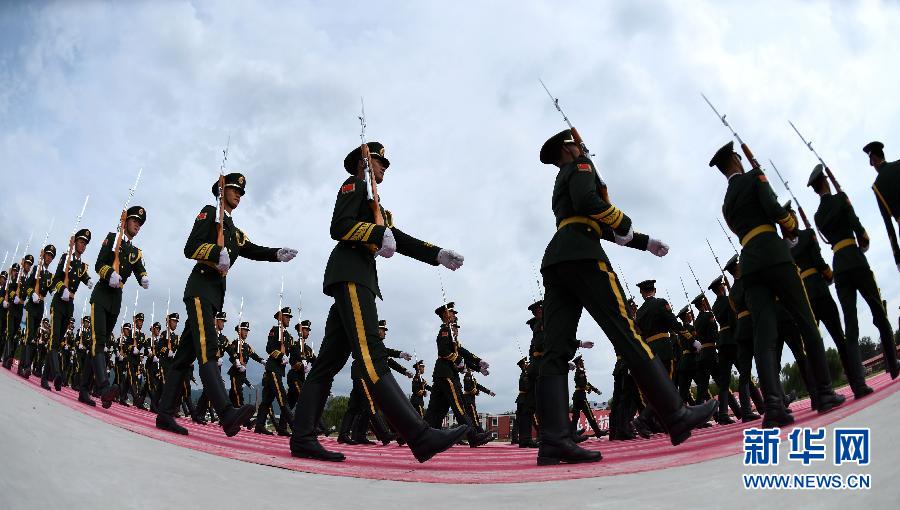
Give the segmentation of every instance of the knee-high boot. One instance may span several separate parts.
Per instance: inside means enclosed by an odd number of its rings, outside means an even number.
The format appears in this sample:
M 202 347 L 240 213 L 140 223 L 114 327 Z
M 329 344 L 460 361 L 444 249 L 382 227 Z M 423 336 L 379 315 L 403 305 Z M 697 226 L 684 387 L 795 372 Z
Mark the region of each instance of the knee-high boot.
M 255 411 L 255 406 L 249 404 L 236 408 L 232 406 L 220 374 L 220 369 L 215 361 L 209 361 L 199 366 L 200 377 L 204 387 L 204 391 L 209 401 L 220 417 L 219 423 L 225 433 L 229 437 L 236 435 L 240 429 L 252 416 Z
M 327 450 L 319 443 L 316 432 L 316 426 L 319 421 L 324 410 L 325 404 L 331 390 L 331 382 L 323 383 L 307 381 L 300 394 L 294 415 L 290 445 L 291 454 L 295 457 L 337 462 L 343 461 L 346 457 L 341 453 Z
M 184 372 L 173 367 L 166 370 L 166 381 L 163 386 L 157 406 L 156 428 L 184 435 L 188 435 L 188 430 L 177 423 L 174 417 L 183 388 L 183 384 Z
M 537 399 L 537 410 L 541 426 L 540 436 L 540 443 L 537 459 L 538 465 L 555 465 L 561 462 L 570 463 L 596 462 L 602 459 L 600 452 L 587 450 L 578 446 L 572 439 L 571 426 L 568 414 L 568 391 L 566 375 L 543 375 L 538 378 L 536 389 Z

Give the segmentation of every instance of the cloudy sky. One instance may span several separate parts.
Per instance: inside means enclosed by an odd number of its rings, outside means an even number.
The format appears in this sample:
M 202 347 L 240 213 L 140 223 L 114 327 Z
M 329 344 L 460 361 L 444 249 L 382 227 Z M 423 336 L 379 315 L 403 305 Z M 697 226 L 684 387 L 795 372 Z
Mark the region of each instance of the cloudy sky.
M 810 137 L 848 192 L 872 238 L 871 260 L 895 324 L 900 284 L 870 185 L 875 176 L 860 148 L 873 139 L 883 140 L 890 160 L 900 155 L 900 117 L 896 103 L 899 6 L 881 2 L 768 2 L 754 5 L 692 2 L 460 2 L 439 5 L 427 2 L 67 2 L 0 6 L 0 174 L 5 185 L 0 213 L 0 255 L 33 232 L 35 249 L 54 216 L 51 242 L 63 245 L 86 194 L 92 197 L 83 223 L 99 237 L 112 229 L 139 166 L 145 170 L 135 201 L 148 209 L 148 220 L 136 242 L 144 251 L 152 287 L 141 295 L 141 311 L 161 314 L 170 288 L 173 309 L 183 312 L 182 289 L 192 265 L 181 253 L 195 214 L 208 202 L 225 142 L 231 136 L 229 167 L 248 176 L 248 191 L 234 220 L 258 244 L 299 248 L 301 254 L 289 265 L 240 261 L 230 274 L 226 309 L 234 322 L 242 295 L 254 346 L 262 351 L 284 277 L 286 303 L 297 307 L 302 290 L 304 317 L 313 320 L 316 348 L 330 301 L 321 291 L 323 269 L 334 243 L 327 232 L 335 194 L 344 177 L 342 157 L 359 142 L 359 97 L 365 96 L 369 138 L 384 142 L 392 164 L 380 195 L 403 231 L 466 255 L 466 265 L 456 273 L 443 270 L 444 285 L 461 312 L 463 344 L 492 363 L 492 375 L 480 381 L 498 394 L 479 403 L 483 411 L 514 409 L 518 360 L 530 337 L 527 306 L 538 295 L 534 271 L 555 228 L 549 199 L 556 172 L 537 160 L 539 145 L 564 125 L 537 81 L 544 78 L 590 146 L 615 202 L 633 218 L 637 229 L 669 242 L 672 252 L 664 259 L 614 246 L 607 250 L 630 284 L 653 277 L 679 308 L 685 302 L 678 276 L 697 294 L 686 264 L 690 260 L 704 286 L 718 273 L 704 239 L 726 260 L 732 251 L 716 223 L 726 181 L 706 162 L 730 136 L 699 97 L 702 90 L 725 112 L 761 161 L 774 160 L 811 215 L 818 200 L 803 184 L 815 161 L 787 125 L 790 118 Z M 434 361 L 440 286 L 436 269 L 400 256 L 378 262 L 384 297 L 378 313 L 390 323 L 389 343 L 426 359 L 429 375 Z M 582 319 L 578 337 L 598 341 L 586 358 L 591 382 L 611 397 L 613 353 L 601 330 L 588 318 Z M 336 379 L 336 393 L 349 392 L 349 367 Z M 862 335 L 875 333 L 867 310 L 860 317 Z M 92 244 L 86 255 L 93 263 L 100 243 Z M 773 175 L 775 191 L 787 197 Z

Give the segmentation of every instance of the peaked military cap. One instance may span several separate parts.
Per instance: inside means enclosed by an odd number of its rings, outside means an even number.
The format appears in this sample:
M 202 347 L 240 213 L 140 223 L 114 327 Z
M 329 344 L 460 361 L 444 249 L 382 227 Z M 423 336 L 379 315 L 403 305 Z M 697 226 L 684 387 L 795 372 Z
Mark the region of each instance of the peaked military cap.
M 86 316 L 82 317 L 82 319 L 83 324 L 85 322 L 90 323 L 91 321 L 91 320 L 90 316 Z
M 716 287 L 723 284 L 723 276 L 720 275 L 715 278 L 711 283 L 707 289 L 712 290 Z
M 303 320 L 299 323 L 300 327 L 308 329 L 311 329 L 311 321 L 307 319 L 305 320 Z
M 34 262 L 34 256 L 30 254 L 28 254 L 24 256 L 24 262 L 29 262 L 27 263 L 33 264 Z
M 122 329 L 125 330 L 131 330 L 132 328 L 132 324 L 127 322 L 122 325 Z
M 386 320 L 380 320 L 379 319 L 378 324 L 379 329 L 383 329 L 386 331 L 388 331 L 387 323 Z
M 817 164 L 810 175 L 807 186 L 813 186 L 815 182 L 819 180 L 820 178 L 824 177 L 824 168 L 821 164 Z
M 528 310 L 532 312 L 532 313 L 538 308 L 543 306 L 543 299 L 540 299 L 528 306 Z
M 573 362 L 576 364 L 583 363 L 583 358 L 581 354 L 573 359 Z
M 527 357 L 522 357 L 517 363 L 517 364 L 520 368 L 524 367 L 524 366 L 527 361 Z
M 76 232 L 75 237 L 76 241 L 78 239 L 82 239 L 86 241 L 88 244 L 91 240 L 92 235 L 90 230 L 85 228 L 80 230 Z
M 420 359 L 419 360 L 415 362 L 413 366 L 424 366 L 424 361 Z
M 646 291 L 654 290 L 655 286 L 656 280 L 647 280 L 637 283 L 637 287 L 641 290 Z
M 697 296 L 690 302 L 696 306 L 699 306 L 702 301 L 705 297 L 704 293 Z
M 870 155 L 872 151 L 883 152 L 884 144 L 878 141 L 874 141 L 867 144 L 863 147 L 863 152 Z
M 250 323 L 247 321 L 245 321 L 240 323 L 237 327 L 236 325 L 236 330 L 240 329 L 241 330 L 251 331 L 250 330 Z
M 142 313 L 138 313 L 133 315 L 133 317 L 135 321 L 140 320 L 144 320 L 145 318 L 144 314 Z
M 161 323 L 157 321 L 152 324 L 151 329 L 162 329 Z
M 435 309 L 435 314 L 439 316 L 440 317 L 445 308 L 449 311 L 454 312 L 456 312 L 455 307 L 455 302 L 450 301 L 446 305 L 442 305 Z
M 357 169 L 357 162 L 362 159 L 362 155 L 361 146 L 356 146 L 345 158 L 343 164 L 346 171 L 352 174 L 355 174 Z M 385 156 L 385 147 L 381 143 L 372 141 L 367 143 L 369 150 L 370 156 L 379 158 L 384 168 L 386 169 L 390 166 L 390 162 Z
M 53 257 L 55 257 L 57 252 L 55 246 L 51 244 L 47 244 L 49 245 L 45 246 L 43 250 L 42 250 L 45 255 L 49 254 Z
M 44 324 L 49 324 L 49 318 L 45 317 L 43 317 L 41 322 Z
M 245 193 L 246 179 L 244 175 L 240 173 L 230 173 L 225 176 L 225 181 L 224 188 L 236 188 L 242 197 Z M 218 178 L 212 185 L 212 194 L 218 199 L 219 185 Z
M 168 320 L 172 320 L 179 321 L 180 319 L 179 315 L 177 312 L 173 312 L 172 314 L 171 312 L 167 318 Z
M 69 324 L 74 324 L 76 322 L 74 318 L 75 317 L 70 317 L 69 322 L 68 320 Z
M 291 308 L 286 306 L 287 307 L 283 307 L 280 311 L 276 311 L 273 317 L 278 320 L 280 314 L 286 317 L 292 317 L 292 312 Z
M 4 278 L 8 277 L 8 274 L 6 270 L 2 270 L 4 271 L 0 271 L 0 277 L 4 277 Z
M 227 313 L 223 311 L 220 311 L 215 314 L 215 319 L 218 320 L 227 321 Z
M 560 150 L 566 143 L 576 143 L 571 131 L 572 130 L 566 129 L 554 135 L 545 141 L 540 150 L 540 161 L 545 164 L 555 164 L 559 159 Z
M 689 312 L 691 311 L 689 307 L 689 305 L 685 305 L 678 313 L 678 317 L 681 317 L 685 315 Z
M 727 143 L 717 150 L 709 162 L 709 166 L 711 167 L 715 166 L 720 168 L 728 159 L 734 151 L 734 141 L 732 140 Z
M 132 206 L 127 210 L 126 215 L 126 219 L 134 218 L 137 219 L 140 225 L 144 224 L 146 220 L 146 210 L 141 206 Z
M 20 266 L 18 262 L 14 262 L 11 267 L 11 271 L 20 269 Z
M 733 274 L 735 269 L 736 269 L 739 261 L 739 255 L 735 254 L 727 261 L 724 267 L 725 270 Z

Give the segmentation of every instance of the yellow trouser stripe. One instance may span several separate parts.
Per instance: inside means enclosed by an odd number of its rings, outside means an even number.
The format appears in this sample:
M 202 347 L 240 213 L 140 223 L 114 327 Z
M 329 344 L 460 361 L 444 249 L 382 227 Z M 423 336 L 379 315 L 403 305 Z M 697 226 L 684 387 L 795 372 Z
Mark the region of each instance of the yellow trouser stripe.
M 369 391 L 366 383 L 364 379 L 361 379 L 360 381 L 368 402 L 371 413 L 374 415 L 376 412 L 373 400 Z
M 616 275 L 610 271 L 604 262 L 598 262 L 598 266 L 601 271 L 606 273 L 610 282 L 610 286 L 617 301 L 621 317 L 626 320 L 633 338 L 644 350 L 651 361 L 655 357 L 647 345 L 636 332 L 633 321 L 627 314 L 626 309 L 625 302 L 619 290 L 619 286 Z
M 366 371 L 373 384 L 377 383 L 379 379 L 372 362 L 367 342 L 365 329 L 355 283 L 349 281 L 348 287 L 354 318 L 355 325 L 361 353 Z
M 200 351 L 200 363 L 203 364 L 207 363 L 206 343 L 205 330 L 200 300 L 197 296 L 194 299 L 195 308 L 195 312 L 197 316 L 197 321 L 199 333 Z
M 54 314 L 54 310 L 51 305 L 50 312 L 50 339 L 48 347 L 48 350 L 53 350 L 55 343 L 55 339 Z
M 236 379 L 232 375 L 231 379 L 232 387 L 235 397 L 237 407 L 240 407 L 242 404 L 241 398 L 242 394 L 242 385 L 238 386 Z
M 817 273 L 819 271 L 815 268 L 811 268 L 801 272 L 800 275 L 801 279 L 804 279 Z
M 749 241 L 761 234 L 766 232 L 770 232 L 775 233 L 776 231 L 775 227 L 771 225 L 760 225 L 750 230 L 740 241 L 742 246 L 746 246 Z
M 856 242 L 855 238 L 850 238 L 844 239 L 838 242 L 832 246 L 832 251 L 836 253 L 840 250 L 852 246 L 856 246 Z
M 455 390 L 455 386 L 453 382 L 450 378 L 446 378 L 447 381 L 450 388 L 451 394 L 453 398 L 457 412 L 461 415 L 465 415 L 463 407 L 460 404 L 458 397 Z
M 806 304 L 808 308 L 809 315 L 815 322 L 815 315 L 812 308 L 805 285 L 802 284 L 802 278 L 800 286 L 803 292 Z M 804 353 L 806 353 L 805 342 L 801 335 L 798 335 L 801 344 L 801 348 Z M 799 268 L 795 264 L 795 269 L 799 279 L 800 273 Z M 818 332 L 818 326 L 817 329 Z
M 587 225 L 595 229 L 599 233 L 603 231 L 599 224 L 595 221 L 587 217 L 581 216 L 573 216 L 564 219 L 558 226 L 556 230 L 560 230 L 566 226 L 577 223 Z
M 891 217 L 897 218 L 891 210 L 887 202 L 881 193 L 874 184 L 872 188 L 876 195 L 879 201 Z
M 715 347 L 715 343 L 713 342 L 709 342 L 711 343 L 705 343 L 701 344 L 701 348 L 708 348 Z
M 284 406 L 279 383 L 277 376 L 274 372 L 270 372 L 273 380 L 273 384 L 275 389 L 278 402 L 280 406 Z
M 91 320 L 91 335 L 92 341 L 91 352 L 92 356 L 96 355 L 97 336 L 96 335 L 96 325 L 97 323 L 95 319 L 95 307 L 94 303 L 91 303 L 91 310 L 90 314 Z
M 721 332 L 726 331 L 731 329 L 731 326 L 726 325 L 719 328 L 719 332 Z
M 739 319 L 750 316 L 750 312 L 748 311 L 743 311 L 738 313 L 737 318 Z
M 662 332 L 664 333 L 659 333 L 651 336 L 646 339 L 645 342 L 650 343 L 658 340 L 667 338 L 670 336 L 668 332 Z

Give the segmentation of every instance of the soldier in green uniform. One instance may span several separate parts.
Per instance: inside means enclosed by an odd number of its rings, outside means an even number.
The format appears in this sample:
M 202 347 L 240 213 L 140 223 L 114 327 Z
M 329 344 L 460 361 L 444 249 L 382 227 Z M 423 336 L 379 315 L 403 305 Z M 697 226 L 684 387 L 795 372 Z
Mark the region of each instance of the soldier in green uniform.
M 3 361 L 4 352 L 6 348 L 7 330 L 7 324 L 9 309 L 9 303 L 6 299 L 6 292 L 9 281 L 9 274 L 4 268 L 0 273 L 0 361 Z
M 222 192 L 221 205 L 224 210 L 222 225 L 217 224 L 218 212 L 213 205 L 205 205 L 194 220 L 193 227 L 184 247 L 184 256 L 196 262 L 186 284 L 183 299 L 187 312 L 187 319 L 181 342 L 170 367 L 160 401 L 156 424 L 158 428 L 186 435 L 188 430 L 179 425 L 172 416 L 175 410 L 179 381 L 184 379 L 194 361 L 198 359 L 201 384 L 220 419 L 220 424 L 227 436 L 234 436 L 256 411 L 253 405 L 246 405 L 236 408 L 230 403 L 217 363 L 218 342 L 214 327 L 215 314 L 222 310 L 226 288 L 226 275 L 238 257 L 261 261 L 284 262 L 292 260 L 297 252 L 289 248 L 270 248 L 257 245 L 249 240 L 248 236 L 234 224 L 232 213 L 239 205 L 245 192 L 246 177 L 239 173 L 230 173 L 224 177 L 224 186 L 221 190 L 218 179 L 212 186 L 212 193 L 218 200 Z M 217 244 L 219 226 L 221 228 L 224 247 Z
M 156 352 L 156 347 L 159 343 L 162 326 L 159 322 L 154 322 L 151 326 L 150 332 L 151 334 L 145 345 L 144 358 L 144 362 L 145 380 L 140 392 L 140 407 L 142 407 L 146 398 L 150 397 L 150 410 L 156 412 L 158 401 L 159 392 L 162 386 L 160 359 Z
M 754 347 L 753 322 L 745 301 L 744 285 L 741 276 L 739 261 L 739 257 L 736 253 L 726 262 L 724 269 L 732 276 L 733 282 L 731 286 L 729 297 L 733 303 L 736 323 L 734 337 L 738 346 L 737 359 L 737 367 L 739 374 L 739 393 L 742 422 L 747 423 L 762 418 L 759 414 L 753 412 L 751 402 L 755 405 L 758 413 L 764 413 L 764 403 L 761 393 L 752 380 L 752 365 L 754 354 Z
M 140 399 L 141 382 L 140 378 L 142 370 L 142 357 L 147 345 L 147 339 L 142 330 L 145 318 L 143 313 L 138 312 L 133 315 L 133 326 L 130 340 L 125 350 L 125 356 L 127 363 L 127 383 L 128 389 L 127 393 L 131 394 L 132 402 L 136 407 L 144 409 Z M 120 398 L 124 398 L 125 392 L 120 390 Z
M 838 351 L 847 378 L 856 399 L 872 393 L 874 390 L 865 383 L 865 370 L 858 352 L 858 344 L 847 344 L 837 306 L 828 288 L 833 281 L 833 273 L 830 267 L 823 259 L 815 231 L 811 229 L 798 229 L 793 232 L 783 232 L 783 236 L 790 249 L 793 258 L 799 269 L 813 312 L 818 323 L 824 323 Z M 784 207 L 796 220 L 796 215 L 789 200 Z
M 114 363 L 116 376 L 116 383 L 119 389 L 118 401 L 119 405 L 128 406 L 127 399 L 128 394 L 131 390 L 131 386 L 132 380 L 130 372 L 129 354 L 132 347 L 132 341 L 134 337 L 131 323 L 127 322 L 121 326 L 121 336 L 116 339 L 115 348 L 115 359 Z
M 146 220 L 146 210 L 140 206 L 132 206 L 126 212 L 125 226 L 118 252 L 119 270 L 114 269 L 116 233 L 108 233 L 101 246 L 95 265 L 100 283 L 94 286 L 90 299 L 92 332 L 91 347 L 91 362 L 86 364 L 82 372 L 82 387 L 89 386 L 91 377 L 95 378 L 95 389 L 101 396 L 101 404 L 107 409 L 119 394 L 119 387 L 108 382 L 106 374 L 106 360 L 103 348 L 111 335 L 121 308 L 123 288 L 132 274 L 143 288 L 149 288 L 149 277 L 145 268 L 142 253 L 132 242 L 139 233 Z M 86 403 L 90 398 L 90 394 L 83 391 L 78 400 Z
M 90 317 L 86 315 L 82 317 L 81 326 L 77 333 L 77 342 L 75 352 L 76 363 L 73 372 L 73 389 L 79 390 L 79 402 L 83 391 L 90 395 L 90 381 L 86 387 L 81 376 L 83 370 L 85 365 L 90 364 L 90 346 L 92 334 L 91 331 Z M 88 405 L 95 405 L 92 399 Z
M 265 369 L 261 385 L 263 390 L 260 402 L 257 410 L 255 432 L 259 434 L 273 435 L 266 427 L 267 418 L 273 403 L 277 400 L 280 411 L 280 420 L 276 425 L 277 435 L 286 436 L 290 435 L 287 429 L 290 421 L 290 414 L 286 401 L 286 392 L 284 386 L 285 368 L 289 363 L 290 354 L 294 341 L 292 335 L 286 331 L 292 317 L 291 307 L 284 307 L 274 315 L 277 324 L 270 329 L 267 340 L 266 349 L 269 355 L 265 363 Z
M 666 255 L 668 247 L 662 242 L 634 232 L 630 218 L 609 202 L 605 185 L 568 129 L 548 139 L 540 150 L 540 162 L 559 167 L 551 202 L 558 229 L 545 252 L 541 267 L 544 281 L 544 323 L 546 344 L 537 385 L 537 407 L 541 429 L 538 464 L 557 464 L 561 462 L 592 462 L 601 460 L 600 453 L 579 448 L 573 441 L 569 430 L 567 378 L 568 364 L 578 346 L 575 335 L 582 310 L 586 308 L 608 336 L 618 355 L 622 356 L 642 391 L 670 434 L 672 443 L 677 445 L 687 439 L 696 423 L 705 421 L 713 411 L 713 407 L 692 408 L 683 406 L 665 368 L 639 336 L 626 309 L 623 290 L 600 243 L 600 239 L 613 240 L 618 244 L 649 251 L 659 256 Z
M 900 271 L 900 245 L 898 245 L 898 237 L 892 220 L 897 222 L 900 229 L 900 161 L 889 162 L 885 161 L 884 144 L 876 140 L 864 146 L 863 150 L 869 157 L 869 163 L 877 172 L 877 176 L 872 186 L 873 191 L 876 196 L 880 212 L 884 221 L 888 235 L 895 263 Z
M 467 367 L 463 380 L 463 398 L 465 407 L 470 417 L 474 423 L 479 423 L 476 401 L 476 397 L 481 393 L 486 393 L 492 397 L 496 396 L 494 392 L 478 383 L 470 367 Z
M 176 332 L 180 318 L 178 312 L 171 312 L 166 318 L 166 328 L 157 341 L 154 347 L 156 356 L 159 360 L 160 366 L 161 384 L 156 395 L 157 409 L 158 410 L 163 387 L 172 375 L 170 371 L 176 353 L 180 342 L 180 337 Z
M 54 293 L 50 306 L 51 334 L 48 349 L 47 362 L 42 375 L 41 386 L 49 388 L 48 380 L 53 379 L 55 389 L 59 391 L 64 381 L 60 351 L 60 347 L 69 324 L 73 320 L 74 308 L 74 299 L 80 284 L 84 283 L 89 289 L 94 288 L 88 273 L 88 268 L 81 258 L 91 238 L 91 232 L 87 229 L 82 229 L 74 234 L 73 248 L 69 265 L 68 286 L 66 286 L 66 256 L 61 256 L 51 283 Z
M 7 326 L 6 349 L 3 362 L 4 367 L 11 371 L 20 336 L 20 325 L 24 310 L 24 303 L 27 298 L 25 291 L 24 277 L 29 273 L 34 261 L 33 255 L 28 254 L 23 257 L 21 264 L 17 262 L 11 266 L 4 302 L 9 311 L 7 315 Z
M 537 448 L 538 444 L 533 440 L 532 431 L 534 423 L 534 385 L 530 375 L 528 357 L 524 357 L 516 363 L 520 369 L 520 373 L 518 387 L 518 395 L 516 399 L 516 413 L 515 420 L 517 441 L 516 442 L 520 448 Z
M 410 398 L 410 402 L 419 413 L 423 419 L 425 415 L 425 406 L 424 399 L 432 388 L 423 377 L 425 368 L 424 360 L 418 360 L 413 366 L 415 373 L 412 382 L 412 392 Z
M 697 375 L 699 352 L 702 347 L 700 343 L 697 339 L 697 334 L 694 324 L 694 316 L 689 304 L 685 306 L 678 312 L 678 317 L 682 325 L 682 329 L 678 334 L 678 343 L 677 348 L 681 350 L 681 356 L 678 369 L 679 377 L 677 384 L 682 400 L 687 401 L 692 398 L 690 392 L 692 382 L 697 379 Z
M 576 434 L 578 422 L 582 413 L 591 428 L 596 439 L 607 435 L 607 431 L 602 431 L 599 426 L 588 403 L 587 397 L 587 393 L 592 392 L 599 396 L 602 393 L 588 382 L 583 358 L 580 354 L 573 361 L 575 365 L 574 378 L 575 390 L 572 397 L 572 416 L 570 430 L 572 435 Z
M 810 390 L 817 393 L 822 404 L 819 412 L 826 412 L 843 403 L 844 397 L 834 393 L 826 361 L 824 347 L 798 271 L 783 240 L 777 234 L 775 223 L 782 225 L 788 232 L 797 228 L 796 222 L 779 203 L 764 174 L 757 167 L 745 173 L 739 155 L 733 151 L 733 142 L 729 142 L 715 153 L 709 164 L 718 168 L 729 182 L 723 203 L 723 214 L 730 228 L 740 239 L 742 247 L 740 263 L 748 306 L 753 319 L 754 335 L 754 354 L 765 400 L 766 409 L 763 427 L 784 426 L 793 422 L 793 418 L 785 411 L 779 376 L 780 368 L 777 352 L 778 334 L 776 297 L 793 317 L 801 331 L 816 381 L 816 387 Z
M 316 356 L 309 344 L 308 340 L 311 330 L 311 321 L 305 319 L 295 325 L 295 329 L 298 335 L 298 341 L 294 343 L 290 356 L 291 369 L 287 373 L 287 403 L 289 408 L 294 408 L 299 398 L 305 379 L 306 373 L 311 365 L 315 361 Z
M 815 167 L 807 184 L 821 197 L 819 206 L 814 216 L 816 225 L 834 252 L 833 266 L 835 287 L 845 320 L 848 362 L 854 365 L 860 363 L 858 345 L 859 330 L 856 304 L 858 293 L 867 303 L 873 316 L 873 323 L 879 331 L 887 370 L 894 380 L 900 373 L 892 329 L 875 278 L 864 253 L 869 249 L 869 239 L 845 193 L 832 194 L 821 163 Z
M 476 420 L 469 417 L 465 409 L 459 372 L 467 367 L 476 369 L 487 375 L 488 364 L 460 344 L 458 334 L 460 328 L 454 302 L 450 302 L 435 309 L 435 313 L 442 321 L 436 340 L 437 356 L 432 376 L 432 393 L 426 413 L 425 420 L 434 428 L 440 428 L 448 410 L 452 410 L 457 423 L 469 426 L 467 441 L 472 448 L 485 444 L 491 440 L 491 435 L 481 430 Z
M 220 311 L 215 314 L 215 329 L 217 350 L 216 355 L 216 363 L 219 377 L 221 377 L 221 368 L 226 351 L 229 344 L 229 339 L 224 334 L 224 330 L 227 319 L 227 312 Z M 215 411 L 210 406 L 210 400 L 205 390 L 203 390 L 198 398 L 196 409 L 196 413 L 192 416 L 192 420 L 196 423 L 203 425 L 207 424 L 207 415 L 211 413 L 214 423 L 216 420 Z
M 728 415 L 727 409 L 730 405 L 737 419 L 742 419 L 741 410 L 730 389 L 732 374 L 732 369 L 737 363 L 737 345 L 734 335 L 737 325 L 733 305 L 727 293 L 727 282 L 724 275 L 719 275 L 708 287 L 716 296 L 711 310 L 719 326 L 717 346 L 717 371 L 719 379 L 719 410 L 715 421 L 721 424 L 729 424 L 734 422 Z
M 366 162 L 361 146 L 353 150 L 344 159 L 344 169 L 351 174 L 343 183 L 338 191 L 330 227 L 331 236 L 337 243 L 330 256 L 325 272 L 323 290 L 335 300 L 326 320 L 324 336 L 317 361 L 310 372 L 298 403 L 290 447 L 293 456 L 335 461 L 345 460 L 342 454 L 325 450 L 316 438 L 316 429 L 328 397 L 333 379 L 351 355 L 364 365 L 364 376 L 372 391 L 373 398 L 396 431 L 406 440 L 418 460 L 423 462 L 453 445 L 467 430 L 438 431 L 430 428 L 412 406 L 389 371 L 385 349 L 378 337 L 376 297 L 381 297 L 376 270 L 376 255 L 387 259 L 397 252 L 432 265 L 440 264 L 455 270 L 462 266 L 463 257 L 456 253 L 413 238 L 397 228 L 390 213 L 382 208 L 375 210 L 375 201 L 368 198 L 369 184 L 366 180 L 367 163 L 376 183 L 382 182 L 389 163 L 381 143 L 369 142 L 367 146 L 370 156 Z
M 246 340 L 250 330 L 250 322 L 244 321 L 239 324 L 236 328 L 237 338 L 230 345 L 228 353 L 231 366 L 228 371 L 231 383 L 229 396 L 234 407 L 239 409 L 243 404 L 243 386 L 253 387 L 251 386 L 246 376 L 246 372 L 248 360 L 253 360 L 264 365 L 265 361 L 255 352 L 250 344 Z
M 44 298 L 51 289 L 53 274 L 47 269 L 56 255 L 56 248 L 52 245 L 47 245 L 41 250 L 39 263 L 25 281 L 26 292 L 25 297 L 25 310 L 26 314 L 24 358 L 17 373 L 26 379 L 30 377 L 37 347 L 40 328 L 44 313 Z

